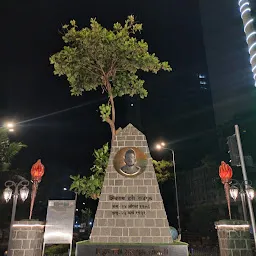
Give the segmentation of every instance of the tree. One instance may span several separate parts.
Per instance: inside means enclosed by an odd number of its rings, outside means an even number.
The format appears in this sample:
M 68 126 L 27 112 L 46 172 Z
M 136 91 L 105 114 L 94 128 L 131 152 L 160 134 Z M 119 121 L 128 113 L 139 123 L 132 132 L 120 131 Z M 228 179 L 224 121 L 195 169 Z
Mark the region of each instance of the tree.
M 20 142 L 10 142 L 8 135 L 8 131 L 6 129 L 0 128 L 0 172 L 9 171 L 10 169 L 11 162 L 15 156 L 19 153 L 21 149 L 26 147 L 26 145 L 25 145 Z
M 80 194 L 85 195 L 85 197 L 94 199 L 95 200 L 99 198 L 103 184 L 105 173 L 106 168 L 107 168 L 110 151 L 108 143 L 103 145 L 103 147 L 94 151 L 93 155 L 95 159 L 93 167 L 91 169 L 92 175 L 88 177 L 85 176 L 81 177 L 80 175 L 74 176 L 69 176 L 73 181 L 71 185 L 70 189 L 79 195 Z M 171 173 L 169 168 L 173 166 L 172 162 L 167 161 L 163 160 L 159 161 L 153 160 L 153 164 L 155 168 L 156 174 L 157 179 L 159 183 L 163 183 L 172 177 Z
M 173 165 L 173 163 L 169 161 L 163 160 L 159 161 L 153 160 L 153 163 L 157 179 L 159 183 L 163 183 L 170 179 L 172 175 L 171 174 L 170 167 L 174 166 Z
M 126 95 L 132 96 L 139 95 L 141 99 L 147 96 L 147 91 L 144 87 L 144 80 L 140 79 L 138 75 L 138 71 L 151 72 L 156 73 L 160 70 L 171 71 L 168 62 L 161 62 L 156 55 L 148 53 L 148 45 L 143 39 L 139 40 L 134 35 L 142 31 L 142 24 L 136 22 L 134 16 L 132 15 L 125 20 L 124 26 L 117 22 L 113 25 L 113 29 L 109 30 L 103 27 L 93 17 L 90 21 L 90 26 L 79 30 L 75 20 L 71 20 L 69 25 L 63 25 L 63 39 L 66 45 L 61 51 L 54 54 L 50 57 L 50 63 L 54 65 L 54 74 L 60 76 L 65 75 L 71 87 L 71 95 L 81 95 L 86 91 L 101 89 L 102 93 L 106 93 L 108 97 L 108 103 L 100 106 L 100 112 L 102 120 L 110 125 L 113 140 L 116 132 L 115 123 L 115 109 L 114 98 Z
M 94 151 L 93 155 L 95 159 L 92 167 L 90 170 L 92 171 L 92 175 L 89 177 L 83 176 L 82 178 L 80 175 L 74 176 L 70 176 L 70 177 L 73 181 L 71 185 L 70 190 L 74 191 L 75 193 L 84 195 L 88 198 L 96 199 L 99 197 L 103 183 L 104 180 L 105 170 L 107 166 L 110 153 L 108 142 L 102 146 L 104 147 Z

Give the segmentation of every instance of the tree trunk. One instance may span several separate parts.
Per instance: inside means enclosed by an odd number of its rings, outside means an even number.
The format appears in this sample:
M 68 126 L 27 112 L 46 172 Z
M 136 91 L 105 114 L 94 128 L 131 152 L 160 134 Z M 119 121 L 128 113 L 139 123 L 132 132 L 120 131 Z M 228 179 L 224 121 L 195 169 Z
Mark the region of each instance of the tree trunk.
M 108 79 L 106 79 L 106 86 L 108 91 L 110 104 L 111 104 L 111 118 L 107 119 L 107 121 L 109 124 L 111 129 L 112 137 L 112 142 L 114 141 L 116 133 L 115 122 L 115 107 L 114 100 L 112 92 L 111 84 L 110 84 Z

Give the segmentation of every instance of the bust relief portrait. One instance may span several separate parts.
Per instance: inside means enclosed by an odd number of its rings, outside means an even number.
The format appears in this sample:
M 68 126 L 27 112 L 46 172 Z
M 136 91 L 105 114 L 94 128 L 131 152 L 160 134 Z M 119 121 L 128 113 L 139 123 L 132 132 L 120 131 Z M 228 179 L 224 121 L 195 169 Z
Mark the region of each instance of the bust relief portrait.
M 114 159 L 114 166 L 117 172 L 124 176 L 132 177 L 136 176 L 140 174 L 145 170 L 147 163 L 147 158 L 145 154 L 140 150 L 137 148 L 132 147 L 130 148 L 124 148 L 117 152 L 117 153 Z

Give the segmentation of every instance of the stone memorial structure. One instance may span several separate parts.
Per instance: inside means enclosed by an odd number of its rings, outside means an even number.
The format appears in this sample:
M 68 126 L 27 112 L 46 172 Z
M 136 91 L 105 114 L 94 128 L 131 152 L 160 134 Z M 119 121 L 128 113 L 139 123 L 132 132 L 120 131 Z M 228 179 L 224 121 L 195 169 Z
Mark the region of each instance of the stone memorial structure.
M 188 256 L 188 251 L 186 243 L 182 246 L 172 245 L 173 241 L 171 235 L 167 218 L 163 203 L 146 139 L 144 135 L 132 125 L 130 123 L 126 128 L 118 132 L 114 141 L 113 141 L 108 165 L 106 172 L 92 231 L 89 243 L 78 243 L 76 251 L 77 255 L 111 255 L 114 249 L 118 250 L 118 254 L 126 255 L 126 250 L 134 250 L 132 255 L 142 255 L 144 251 L 145 255 L 175 255 Z M 133 244 L 140 245 L 139 249 L 134 249 Z M 142 250 L 137 254 L 135 251 Z M 114 248 L 110 245 L 115 244 Z M 152 253 L 155 249 L 156 253 Z

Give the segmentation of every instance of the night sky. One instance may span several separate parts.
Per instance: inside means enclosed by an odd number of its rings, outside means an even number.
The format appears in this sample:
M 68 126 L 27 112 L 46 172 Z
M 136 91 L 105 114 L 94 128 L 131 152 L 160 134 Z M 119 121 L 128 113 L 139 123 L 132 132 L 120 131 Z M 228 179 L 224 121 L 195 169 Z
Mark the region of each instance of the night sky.
M 162 61 L 167 60 L 173 68 L 173 73 L 159 73 L 159 75 L 143 74 L 142 76 L 146 81 L 145 85 L 149 92 L 148 98 L 142 101 L 135 98 L 122 98 L 117 100 L 117 120 L 116 127 L 124 126 L 131 122 L 146 134 L 151 148 L 157 139 L 165 139 L 177 152 L 178 163 L 181 168 L 195 165 L 206 152 L 203 136 L 214 127 L 211 105 L 210 90 L 201 93 L 197 77 L 199 73 L 207 73 L 198 6 L 197 0 L 161 0 L 157 1 L 147 0 L 116 1 L 118 0 L 100 1 L 63 0 L 19 1 L 1 1 L 0 12 L 1 29 L 0 52 L 0 61 L 1 83 L 0 92 L 1 122 L 12 119 L 20 123 L 15 133 L 12 137 L 29 145 L 16 159 L 15 165 L 29 173 L 32 164 L 40 157 L 46 168 L 45 183 L 48 187 L 48 197 L 57 197 L 56 190 L 60 190 L 69 183 L 68 175 L 78 173 L 87 174 L 92 162 L 93 148 L 99 148 L 104 143 L 110 140 L 111 136 L 109 126 L 102 122 L 97 111 L 99 105 L 103 103 L 105 99 L 101 92 L 89 92 L 80 97 L 70 96 L 68 83 L 64 77 L 53 76 L 53 67 L 49 63 L 49 56 L 60 50 L 64 45 L 59 32 L 63 24 L 67 23 L 74 18 L 80 28 L 89 25 L 89 19 L 94 16 L 104 26 L 110 28 L 115 21 L 123 22 L 128 15 L 134 14 L 137 20 L 143 23 L 144 28 L 142 36 L 149 44 L 149 52 L 154 52 Z M 160 158 L 162 156 L 152 151 L 153 156 Z

